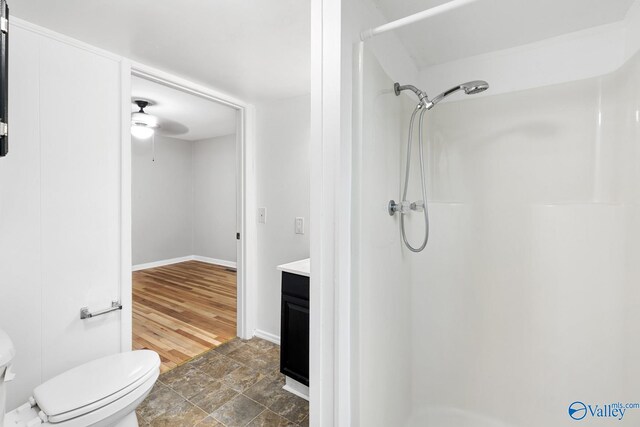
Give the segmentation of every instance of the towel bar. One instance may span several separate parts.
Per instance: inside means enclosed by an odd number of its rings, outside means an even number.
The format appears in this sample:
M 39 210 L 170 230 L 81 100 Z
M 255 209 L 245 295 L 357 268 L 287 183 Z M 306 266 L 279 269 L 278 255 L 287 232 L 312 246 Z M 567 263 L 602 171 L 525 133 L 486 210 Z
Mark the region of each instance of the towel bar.
M 110 308 L 98 311 L 93 313 L 89 312 L 88 306 L 81 308 L 80 313 L 80 319 L 86 319 L 106 314 L 115 311 L 122 309 L 122 304 L 118 301 L 112 301 Z

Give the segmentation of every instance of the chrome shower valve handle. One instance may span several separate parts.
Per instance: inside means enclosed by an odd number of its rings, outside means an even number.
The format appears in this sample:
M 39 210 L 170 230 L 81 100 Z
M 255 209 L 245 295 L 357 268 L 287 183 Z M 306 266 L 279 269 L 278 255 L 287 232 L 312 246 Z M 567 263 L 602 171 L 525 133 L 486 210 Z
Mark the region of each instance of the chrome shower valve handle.
M 396 212 L 397 212 L 399 208 L 397 203 L 393 200 L 390 200 L 387 207 L 389 215 L 392 216 L 394 216 Z
M 407 201 L 403 201 L 397 204 L 394 200 L 390 200 L 388 204 L 388 212 L 390 216 L 393 216 L 397 211 L 401 214 L 405 214 L 409 212 L 414 208 L 412 206 L 413 204 Z

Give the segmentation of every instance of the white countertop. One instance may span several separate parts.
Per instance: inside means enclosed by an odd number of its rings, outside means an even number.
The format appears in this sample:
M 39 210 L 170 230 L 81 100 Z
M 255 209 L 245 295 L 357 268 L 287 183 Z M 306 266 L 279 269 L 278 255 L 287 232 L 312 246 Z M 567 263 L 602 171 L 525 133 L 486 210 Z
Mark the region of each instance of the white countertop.
M 299 275 L 303 276 L 310 277 L 310 258 L 305 259 L 277 266 L 277 269 L 281 271 Z

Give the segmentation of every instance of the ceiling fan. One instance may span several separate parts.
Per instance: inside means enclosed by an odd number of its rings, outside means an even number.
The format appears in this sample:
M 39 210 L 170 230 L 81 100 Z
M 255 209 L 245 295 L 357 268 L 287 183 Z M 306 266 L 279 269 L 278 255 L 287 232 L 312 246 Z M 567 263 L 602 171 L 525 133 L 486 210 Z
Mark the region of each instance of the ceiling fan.
M 147 100 L 137 99 L 133 101 L 138 107 L 139 111 L 131 113 L 131 132 L 133 136 L 139 139 L 147 139 L 154 135 L 156 129 L 159 128 L 158 120 L 156 117 L 149 114 L 144 111 L 145 108 L 153 104 Z

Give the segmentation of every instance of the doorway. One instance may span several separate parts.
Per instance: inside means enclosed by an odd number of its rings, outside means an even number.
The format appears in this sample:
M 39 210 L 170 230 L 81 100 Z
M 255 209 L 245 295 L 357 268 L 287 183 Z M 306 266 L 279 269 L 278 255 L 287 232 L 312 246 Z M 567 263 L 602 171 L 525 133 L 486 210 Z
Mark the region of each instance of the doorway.
M 219 97 L 211 91 L 154 71 L 134 69 L 131 79 L 131 99 L 148 101 L 141 111 L 157 120 L 153 137 L 145 139 L 131 137 L 131 256 L 131 344 L 132 349 L 149 348 L 158 352 L 162 360 L 162 370 L 166 371 L 236 336 L 247 338 L 250 330 L 246 307 L 249 293 L 246 284 L 246 259 L 249 251 L 240 236 L 252 234 L 245 221 L 247 180 L 244 166 L 249 124 L 248 106 Z M 131 112 L 140 112 L 140 106 L 134 103 Z M 123 185 L 127 177 L 123 172 Z

